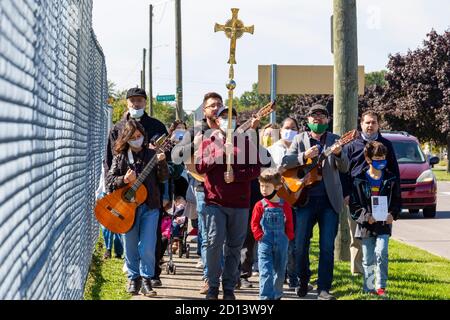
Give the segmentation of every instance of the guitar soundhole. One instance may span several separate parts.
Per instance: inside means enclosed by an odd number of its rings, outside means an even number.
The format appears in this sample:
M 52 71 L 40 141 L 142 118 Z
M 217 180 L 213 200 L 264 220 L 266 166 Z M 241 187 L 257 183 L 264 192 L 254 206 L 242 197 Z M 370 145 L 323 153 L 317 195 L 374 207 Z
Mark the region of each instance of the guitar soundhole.
M 124 199 L 128 202 L 133 202 L 135 197 L 135 193 L 136 194 L 132 189 L 127 190 L 124 194 Z

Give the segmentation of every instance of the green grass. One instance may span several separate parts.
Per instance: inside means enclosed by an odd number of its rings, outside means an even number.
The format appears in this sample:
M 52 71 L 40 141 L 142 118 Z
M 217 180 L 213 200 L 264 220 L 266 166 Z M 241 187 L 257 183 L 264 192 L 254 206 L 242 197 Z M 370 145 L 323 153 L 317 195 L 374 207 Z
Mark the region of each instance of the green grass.
M 433 173 L 435 174 L 437 180 L 440 181 L 450 181 L 450 174 L 446 172 L 446 169 L 433 169 Z
M 390 239 L 389 244 L 389 258 L 388 297 L 393 300 L 433 300 L 450 299 L 450 260 L 444 259 L 414 247 Z M 352 276 L 350 272 L 350 262 L 335 262 L 334 277 L 332 292 L 341 300 L 377 300 L 382 298 L 363 294 L 362 289 L 362 276 Z M 314 233 L 314 237 L 311 244 L 312 255 L 311 256 L 312 282 L 316 281 L 318 262 L 318 231 L 316 227 Z
M 90 270 L 85 288 L 84 299 L 87 300 L 127 300 L 131 298 L 131 295 L 126 292 L 126 285 L 127 279 L 125 274 L 123 274 L 122 269 L 124 262 L 122 259 L 114 259 L 103 260 L 104 248 L 104 242 L 102 236 L 100 235 L 94 251 Z

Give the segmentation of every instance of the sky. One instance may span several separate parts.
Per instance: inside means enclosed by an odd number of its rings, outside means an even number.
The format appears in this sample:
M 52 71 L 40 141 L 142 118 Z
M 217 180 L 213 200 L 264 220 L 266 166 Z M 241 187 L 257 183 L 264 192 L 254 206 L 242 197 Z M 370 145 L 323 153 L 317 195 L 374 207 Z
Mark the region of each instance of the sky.
M 231 8 L 240 8 L 239 17 L 246 26 L 255 25 L 254 35 L 245 34 L 237 43 L 235 74 L 237 85 L 235 92 L 237 96 L 252 89 L 252 84 L 258 82 L 258 65 L 333 65 L 330 35 L 330 17 L 333 11 L 333 0 L 221 0 L 181 0 L 183 86 L 184 110 L 189 113 L 200 105 L 205 93 L 215 91 L 226 97 L 227 93 L 225 85 L 228 79 L 228 62 L 230 42 L 223 32 L 214 33 L 214 23 L 224 24 L 231 16 Z M 143 48 L 149 48 L 149 5 L 154 4 L 153 29 L 153 95 L 175 94 L 176 88 L 175 35 L 175 5 L 173 0 L 93 0 L 93 27 L 105 55 L 109 80 L 115 83 L 118 89 L 127 89 L 140 84 Z M 422 45 L 427 33 L 433 29 L 440 33 L 450 29 L 450 0 L 357 0 L 358 32 L 358 65 L 364 65 L 366 72 L 385 70 L 389 54 L 405 53 Z M 148 69 L 146 83 L 148 88 Z

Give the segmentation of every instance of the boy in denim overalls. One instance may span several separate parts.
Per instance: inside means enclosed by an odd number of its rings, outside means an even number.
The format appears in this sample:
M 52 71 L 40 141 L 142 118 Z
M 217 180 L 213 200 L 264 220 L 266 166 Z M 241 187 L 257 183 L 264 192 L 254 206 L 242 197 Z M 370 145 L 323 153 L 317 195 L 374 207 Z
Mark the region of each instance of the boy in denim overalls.
M 292 211 L 288 203 L 278 197 L 277 192 L 281 185 L 281 176 L 276 169 L 270 168 L 262 172 L 259 178 L 261 194 L 265 197 L 255 205 L 252 213 L 251 228 L 254 236 L 258 243 L 258 260 L 260 280 L 260 300 L 280 300 L 283 294 L 283 285 L 285 278 L 287 260 L 288 242 L 294 238 Z

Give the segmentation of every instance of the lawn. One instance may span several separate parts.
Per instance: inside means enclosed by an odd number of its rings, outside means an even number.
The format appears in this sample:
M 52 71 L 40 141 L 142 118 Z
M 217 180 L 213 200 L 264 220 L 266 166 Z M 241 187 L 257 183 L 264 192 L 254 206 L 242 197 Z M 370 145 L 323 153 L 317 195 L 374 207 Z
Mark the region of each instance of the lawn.
M 450 299 L 450 260 L 444 259 L 419 249 L 390 239 L 389 250 L 389 274 L 388 287 L 389 299 L 398 300 L 425 300 Z M 128 300 L 131 296 L 125 291 L 126 277 L 122 272 L 123 260 L 113 259 L 103 261 L 103 241 L 100 237 L 93 257 L 93 261 L 85 290 L 85 300 Z M 332 293 L 342 300 L 376 300 L 381 298 L 362 294 L 362 276 L 351 276 L 349 262 L 335 262 L 334 279 Z M 311 245 L 311 261 L 312 277 L 311 281 L 314 285 L 317 277 L 318 257 L 318 231 L 316 227 Z
M 433 173 L 434 173 L 438 181 L 450 181 L 450 174 L 445 171 L 447 170 L 443 169 L 433 169 Z
M 104 250 L 104 242 L 102 236 L 100 235 L 94 252 L 91 266 L 85 289 L 84 300 L 127 300 L 131 298 L 131 295 L 126 292 L 126 284 L 127 280 L 126 275 L 121 271 L 125 260 L 115 258 L 106 260 L 103 259 Z

